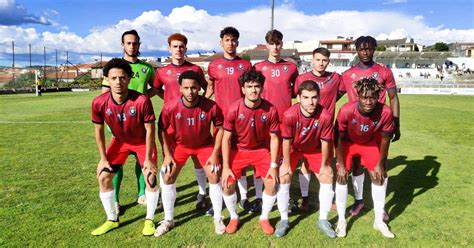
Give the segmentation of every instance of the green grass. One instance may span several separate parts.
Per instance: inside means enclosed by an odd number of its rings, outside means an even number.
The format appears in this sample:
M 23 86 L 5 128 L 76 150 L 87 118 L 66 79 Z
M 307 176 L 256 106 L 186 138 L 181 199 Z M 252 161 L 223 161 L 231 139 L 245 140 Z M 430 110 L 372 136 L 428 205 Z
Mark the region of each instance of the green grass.
M 287 237 L 279 239 L 264 235 L 257 226 L 258 216 L 241 215 L 243 226 L 235 235 L 214 235 L 212 219 L 193 209 L 197 190 L 192 167 L 189 162 L 178 180 L 178 196 L 175 213 L 178 226 L 160 239 L 143 237 L 141 233 L 145 211 L 144 207 L 135 205 L 135 180 L 132 157 L 125 166 L 125 173 L 121 201 L 128 208 L 121 218 L 121 227 L 101 237 L 92 237 L 90 232 L 104 221 L 105 216 L 98 195 L 98 184 L 95 177 L 95 172 L 98 156 L 93 134 L 93 125 L 90 121 L 90 106 L 92 99 L 99 92 L 44 94 L 41 98 L 30 95 L 18 95 L 0 96 L 0 246 L 14 247 L 33 246 L 143 246 L 173 247 L 178 246 L 211 247 L 246 246 L 250 247 L 338 246 L 388 246 L 392 247 L 421 246 L 467 246 L 474 244 L 472 229 L 474 225 L 472 213 L 474 194 L 471 172 L 473 165 L 474 97 L 464 96 L 401 95 L 402 137 L 400 141 L 393 143 L 390 150 L 389 183 L 386 206 L 391 217 L 390 226 L 398 238 L 389 241 L 372 229 L 373 214 L 368 179 L 365 188 L 366 210 L 361 217 L 349 220 L 348 238 L 331 240 L 322 236 L 315 228 L 315 220 L 319 214 L 316 210 L 317 184 L 313 177 L 310 194 L 313 201 L 311 215 L 290 215 L 292 227 Z M 275 224 L 280 217 L 275 207 L 270 220 Z M 296 198 L 298 194 L 297 180 L 293 180 L 292 195 Z M 161 110 L 161 101 L 153 98 L 156 114 Z M 155 220 L 160 221 L 164 217 L 162 212 L 156 214 Z M 330 217 L 333 224 L 336 219 L 336 212 L 331 212 Z M 353 201 L 350 195 L 348 205 Z

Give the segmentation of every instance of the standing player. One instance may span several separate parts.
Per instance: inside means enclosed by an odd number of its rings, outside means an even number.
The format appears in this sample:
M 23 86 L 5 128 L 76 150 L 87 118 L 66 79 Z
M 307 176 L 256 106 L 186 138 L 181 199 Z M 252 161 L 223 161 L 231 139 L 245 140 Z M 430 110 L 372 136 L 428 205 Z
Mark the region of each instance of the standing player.
M 357 101 L 357 93 L 353 86 L 353 83 L 363 78 L 375 78 L 383 87 L 378 100 L 385 105 L 387 92 L 390 100 L 390 107 L 393 113 L 395 128 L 392 142 L 397 141 L 400 137 L 400 122 L 399 118 L 400 114 L 400 110 L 396 84 L 391 70 L 383 65 L 374 62 L 373 57 L 375 49 L 378 46 L 376 40 L 370 36 L 361 36 L 355 40 L 355 45 L 358 57 L 360 62 L 343 73 L 343 84 L 342 90 L 347 92 L 349 102 Z M 357 216 L 364 207 L 363 199 L 363 193 L 364 173 L 362 167 L 357 163 L 355 163 L 352 174 L 353 174 L 352 179 L 356 200 L 350 211 L 353 216 Z M 388 221 L 388 215 L 384 213 L 384 219 Z M 359 162 L 357 157 L 355 161 Z
M 265 86 L 261 97 L 272 103 L 278 112 L 280 124 L 282 120 L 283 114 L 291 105 L 293 93 L 293 86 L 298 73 L 297 67 L 293 62 L 286 61 L 281 58 L 281 53 L 283 45 L 283 33 L 275 29 L 267 32 L 265 37 L 266 43 L 266 47 L 268 51 L 268 59 L 255 64 L 254 66 L 256 70 L 262 73 L 265 77 Z M 259 205 L 261 204 L 261 200 L 257 199 L 254 205 L 254 209 L 258 209 Z
M 327 218 L 330 209 L 334 194 L 332 185 L 333 179 L 333 173 L 330 163 L 330 156 L 333 128 L 332 115 L 324 108 L 319 104 L 320 94 L 320 90 L 317 83 L 311 80 L 307 80 L 299 84 L 297 94 L 298 103 L 289 108 L 284 114 L 281 130 L 283 139 L 283 163 L 280 169 L 280 188 L 278 191 L 278 207 L 282 215 L 282 219 L 275 233 L 278 238 L 284 235 L 289 227 L 288 216 L 288 206 L 291 177 L 300 159 L 304 160 L 311 170 L 314 172 L 320 183 L 319 199 L 320 203 L 320 214 L 317 226 L 326 235 L 331 238 L 335 238 L 336 234 L 332 228 Z
M 294 92 L 297 92 L 301 83 L 307 80 L 312 80 L 318 84 L 320 91 L 318 103 L 329 112 L 331 116 L 331 120 L 333 120 L 335 115 L 335 108 L 338 96 L 342 94 L 339 89 L 342 83 L 342 79 L 341 75 L 335 72 L 327 72 L 326 69 L 330 62 L 330 51 L 326 48 L 321 47 L 313 50 L 312 67 L 312 71 L 307 72 L 298 76 L 295 83 Z M 300 188 L 303 200 L 299 209 L 304 212 L 308 211 L 309 207 L 309 201 L 308 196 L 310 180 L 311 176 L 308 172 L 306 163 L 302 163 L 302 166 L 299 175 Z M 333 153 L 332 144 L 330 146 L 330 157 L 333 157 Z
M 176 180 L 187 159 L 192 155 L 196 156 L 199 162 L 199 166 L 204 167 L 209 181 L 209 192 L 214 212 L 214 216 L 215 232 L 222 235 L 225 231 L 225 226 L 221 217 L 222 207 L 222 188 L 219 182 L 220 178 L 218 173 L 221 165 L 219 159 L 223 130 L 222 131 L 223 119 L 222 114 L 218 106 L 211 100 L 199 95 L 201 75 L 191 70 L 187 70 L 180 74 L 179 79 L 180 90 L 182 97 L 169 101 L 164 107 L 160 119 L 160 134 L 163 139 L 163 143 L 164 159 L 161 172 L 163 180 L 161 185 L 162 189 L 162 199 L 165 217 L 156 230 L 155 236 L 158 237 L 164 234 L 174 227 L 173 213 L 176 196 Z M 170 148 L 169 138 L 167 130 L 170 126 L 175 130 L 173 134 L 176 146 L 173 151 Z M 210 132 L 211 128 L 211 123 L 218 130 L 214 141 Z
M 279 126 L 278 113 L 271 103 L 261 98 L 261 92 L 266 78 L 260 73 L 252 69 L 243 73 L 239 78 L 239 82 L 244 96 L 243 100 L 234 102 L 229 108 L 225 115 L 224 130 L 222 145 L 223 164 L 222 181 L 224 189 L 224 201 L 230 214 L 230 220 L 226 228 L 226 232 L 230 234 L 237 232 L 239 224 L 239 219 L 236 210 L 237 197 L 235 193 L 235 180 L 240 178 L 242 170 L 250 165 L 254 167 L 256 177 L 264 177 L 265 191 L 262 196 L 262 210 L 259 223 L 263 231 L 267 234 L 272 234 L 274 230 L 269 221 L 268 217 L 276 198 L 276 191 L 278 184 L 278 171 L 277 156 L 279 145 Z
M 121 44 L 124 52 L 123 59 L 128 62 L 132 69 L 133 74 L 130 81 L 128 88 L 148 96 L 153 96 L 152 91 L 148 91 L 148 87 L 153 87 L 154 74 L 154 70 L 152 66 L 137 58 L 140 54 L 139 50 L 140 46 L 140 38 L 136 30 L 130 30 L 122 33 Z M 142 205 L 146 205 L 145 192 L 145 181 L 138 159 L 137 159 L 135 167 L 135 173 L 137 178 L 138 198 L 137 202 Z M 115 206 L 118 212 L 119 210 L 119 195 L 123 174 L 123 168 L 120 168 L 115 175 L 113 179 L 113 183 L 115 192 Z M 102 83 L 102 92 L 105 93 L 110 91 L 110 86 L 107 80 L 105 78 Z
M 394 131 L 393 113 L 389 107 L 377 101 L 384 90 L 384 86 L 378 83 L 375 78 L 365 78 L 355 82 L 354 87 L 357 93 L 357 101 L 344 104 L 339 111 L 337 118 L 337 122 L 339 131 L 338 144 L 336 149 L 338 166 L 336 188 L 336 202 L 339 218 L 336 230 L 338 236 L 343 238 L 346 234 L 346 227 L 345 214 L 347 195 L 347 174 L 352 165 L 353 157 L 359 157 L 362 165 L 368 169 L 372 183 L 372 194 L 374 209 L 374 229 L 379 230 L 386 238 L 394 238 L 394 235 L 383 221 L 387 176 L 385 169 L 390 141 Z
M 252 68 L 252 66 L 250 62 L 237 56 L 237 48 L 239 44 L 238 40 L 240 35 L 237 29 L 233 27 L 225 27 L 220 33 L 220 44 L 223 49 L 223 57 L 213 60 L 209 65 L 208 69 L 209 81 L 208 90 L 209 95 L 215 94 L 215 101 L 225 114 L 230 105 L 236 101 L 242 98 L 242 94 L 238 79 L 242 73 Z M 250 204 L 247 198 L 247 181 L 244 175 L 238 182 L 239 191 L 241 196 L 240 205 L 244 210 L 249 211 L 250 209 Z M 257 179 L 256 185 L 259 183 L 261 193 L 261 179 Z
M 97 166 L 97 177 L 99 182 L 101 202 L 107 215 L 107 221 L 101 226 L 93 231 L 91 235 L 101 235 L 119 226 L 118 213 L 114 206 L 114 190 L 112 180 L 115 173 L 122 167 L 130 153 L 135 153 L 144 174 L 147 175 L 145 196 L 147 208 L 145 224 L 143 230 L 143 235 L 153 235 L 155 228 L 153 220 L 158 198 L 158 188 L 156 184 L 156 169 L 155 118 L 153 107 L 149 98 L 135 91 L 128 89 L 128 85 L 133 74 L 131 67 L 127 62 L 121 59 L 113 59 L 104 66 L 104 74 L 110 86 L 110 93 L 104 93 L 94 99 L 92 105 L 92 120 L 95 124 L 95 138 L 100 156 L 100 160 Z M 107 149 L 105 147 L 104 122 L 110 127 L 113 137 Z
M 181 73 L 190 70 L 197 72 L 200 78 L 198 83 L 203 90 L 206 91 L 207 85 L 203 71 L 199 66 L 186 61 L 185 56 L 187 49 L 187 37 L 179 33 L 174 33 L 168 37 L 169 48 L 171 55 L 171 63 L 165 67 L 158 68 L 153 85 L 156 94 L 164 100 L 164 106 L 169 102 L 181 97 L 180 89 L 178 79 Z M 206 175 L 204 169 L 200 166 L 196 156 L 192 155 L 191 158 L 193 159 L 195 172 L 199 188 L 199 193 L 197 196 L 196 208 L 201 209 L 205 208 L 206 182 Z M 173 137 L 173 129 L 168 130 L 170 137 Z M 174 141 L 170 140 L 171 149 L 174 149 Z M 163 144 L 160 136 L 160 142 Z

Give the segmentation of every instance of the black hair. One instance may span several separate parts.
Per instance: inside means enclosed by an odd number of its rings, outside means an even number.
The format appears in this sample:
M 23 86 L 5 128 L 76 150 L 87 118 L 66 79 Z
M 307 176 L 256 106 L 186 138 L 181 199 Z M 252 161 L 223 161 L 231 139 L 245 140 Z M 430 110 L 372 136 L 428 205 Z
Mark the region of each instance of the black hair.
M 355 43 L 356 50 L 357 49 L 359 49 L 363 44 L 367 44 L 369 48 L 374 48 L 374 50 L 377 46 L 377 42 L 376 39 L 371 36 L 361 36 L 357 38 L 354 43 Z
M 198 85 L 200 85 L 200 81 L 201 79 L 200 75 L 196 72 L 191 70 L 186 70 L 180 74 L 179 79 L 178 78 L 179 85 L 181 85 L 183 80 L 186 79 L 191 79 L 195 81 Z
M 238 40 L 240 35 L 239 31 L 235 28 L 230 26 L 229 27 L 225 27 L 220 33 L 220 37 L 221 39 L 226 35 L 228 35 L 233 37 Z
M 127 74 L 129 78 L 132 78 L 133 74 L 131 67 L 128 62 L 123 59 L 119 58 L 113 58 L 104 66 L 103 71 L 103 75 L 106 77 L 108 77 L 109 71 L 114 68 L 121 69 Z
M 300 96 L 303 90 L 310 91 L 316 91 L 319 97 L 320 93 L 320 89 L 319 86 L 315 81 L 311 80 L 305 80 L 299 85 L 297 94 Z
M 127 30 L 129 31 L 125 31 L 122 35 L 121 39 L 122 43 L 124 43 L 124 39 L 125 35 L 133 35 L 137 37 L 138 41 L 139 44 L 140 42 L 140 37 L 137 32 L 136 30 Z
M 239 81 L 240 86 L 243 87 L 246 82 L 258 82 L 263 87 L 265 81 L 265 77 L 262 73 L 257 71 L 253 68 L 251 69 L 246 71 L 240 76 L 238 81 Z
M 379 93 L 383 90 L 383 86 L 374 78 L 369 77 L 371 78 L 363 78 L 355 82 L 354 83 L 353 85 L 358 95 L 364 95 L 369 91 L 373 92 L 376 96 L 377 99 L 379 95 Z

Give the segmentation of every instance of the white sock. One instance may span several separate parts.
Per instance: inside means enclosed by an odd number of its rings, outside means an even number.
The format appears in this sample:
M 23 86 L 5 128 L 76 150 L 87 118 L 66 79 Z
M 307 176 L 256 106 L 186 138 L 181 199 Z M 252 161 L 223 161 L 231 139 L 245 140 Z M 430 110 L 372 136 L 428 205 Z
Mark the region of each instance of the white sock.
M 288 220 L 288 206 L 290 195 L 289 196 L 290 190 L 290 186 L 291 184 L 287 183 L 289 184 L 280 184 L 277 193 L 277 204 L 279 212 L 280 212 L 281 220 Z
M 338 183 L 336 183 L 335 191 L 337 211 L 338 215 L 339 222 L 345 222 L 345 213 L 347 201 L 348 190 L 347 183 L 346 185 L 342 185 Z
M 385 201 L 385 197 L 386 191 L 384 185 L 379 186 L 372 183 L 372 196 L 373 200 L 374 212 L 375 217 L 374 220 L 377 224 L 383 222 L 384 207 Z M 384 183 L 385 185 L 385 180 Z
M 213 184 L 209 183 L 209 193 L 212 205 L 214 212 L 214 219 L 220 219 L 222 215 L 222 208 L 223 194 L 221 185 L 218 182 L 217 184 Z
M 164 182 L 164 171 L 163 173 L 160 169 L 159 176 L 159 180 L 160 178 L 159 182 L 160 188 L 163 188 Z
M 162 195 L 162 201 L 164 212 L 164 219 L 167 220 L 173 220 L 174 218 L 174 205 L 176 198 L 176 184 L 163 184 L 161 193 Z
M 197 169 L 195 167 L 195 173 L 199 189 L 199 194 L 204 195 L 206 195 L 206 177 L 205 170 L 201 168 Z
M 334 190 L 333 192 L 332 184 L 326 184 L 320 183 L 319 197 L 320 207 L 320 212 L 319 219 L 323 220 L 327 220 L 327 218 L 329 211 L 330 211 L 334 195 Z
M 301 194 L 302 197 L 308 197 L 310 181 L 311 180 L 311 176 L 308 172 L 308 174 L 302 174 L 301 171 L 298 175 L 299 179 L 299 182 Z
M 263 182 L 262 178 L 256 178 L 254 174 L 254 185 L 256 194 L 256 198 L 258 199 L 262 199 Z
M 107 217 L 108 220 L 113 221 L 117 221 L 118 219 L 118 213 L 116 213 L 115 208 L 114 200 L 115 192 L 113 189 L 112 191 L 106 192 L 100 192 L 99 195 L 101 201 L 104 209 L 106 213 Z
M 243 200 L 247 199 L 247 194 L 248 190 L 247 185 L 247 179 L 245 175 L 242 175 L 238 180 L 238 186 L 240 195 L 240 199 Z
M 272 195 L 268 195 L 264 192 L 262 195 L 262 212 L 259 219 L 262 220 L 267 220 L 268 218 L 268 216 L 271 211 L 277 197 L 276 195 L 270 196 Z
M 146 202 L 147 204 L 146 209 L 147 207 L 146 215 L 146 219 L 153 220 L 154 220 L 154 216 L 158 201 L 159 195 L 159 191 L 153 192 L 146 190 L 145 189 Z
M 352 176 L 352 180 L 354 192 L 355 198 L 357 200 L 362 200 L 363 198 L 363 189 L 365 176 L 364 173 L 362 175 L 356 176 Z
M 237 199 L 237 194 L 234 192 L 233 194 L 229 196 L 223 195 L 223 198 L 226 206 L 229 212 L 231 220 L 232 219 L 238 219 L 238 215 L 236 211 Z

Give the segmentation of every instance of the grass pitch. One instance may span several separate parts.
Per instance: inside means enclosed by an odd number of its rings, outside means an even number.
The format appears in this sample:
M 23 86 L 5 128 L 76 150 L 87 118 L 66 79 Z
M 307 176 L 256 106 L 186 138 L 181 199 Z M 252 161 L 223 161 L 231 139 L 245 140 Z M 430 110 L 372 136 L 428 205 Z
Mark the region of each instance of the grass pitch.
M 369 181 L 367 177 L 364 195 L 366 207 L 362 215 L 356 219 L 349 218 L 348 236 L 343 239 L 327 239 L 316 229 L 315 222 L 319 214 L 317 210 L 317 182 L 313 176 L 310 192 L 311 211 L 309 215 L 290 214 L 291 228 L 287 236 L 279 239 L 263 234 L 257 224 L 258 216 L 241 214 L 242 227 L 235 235 L 214 235 L 212 218 L 194 209 L 195 198 L 197 190 L 192 167 L 189 162 L 177 181 L 178 191 L 175 213 L 176 227 L 169 233 L 158 239 L 153 237 L 143 237 L 141 233 L 145 211 L 144 207 L 136 205 L 136 189 L 132 156 L 125 166 L 125 174 L 122 186 L 121 200 L 126 209 L 125 214 L 121 216 L 121 227 L 101 237 L 92 237 L 89 233 L 106 219 L 98 195 L 98 185 L 95 174 L 98 157 L 90 115 L 91 101 L 100 92 L 43 94 L 42 98 L 31 95 L 0 96 L 0 247 L 45 246 L 149 246 L 172 247 L 180 246 L 205 247 L 306 247 L 331 245 L 340 246 L 386 246 L 395 247 L 428 246 L 469 246 L 474 244 L 472 228 L 474 224 L 473 208 L 474 188 L 470 172 L 473 166 L 474 98 L 469 96 L 400 95 L 402 136 L 401 140 L 391 145 L 389 160 L 389 182 L 386 208 L 391 216 L 390 227 L 397 236 L 394 240 L 388 240 L 372 229 L 373 215 Z M 298 199 L 299 191 L 296 176 L 292 185 L 292 197 Z M 273 224 L 278 223 L 279 215 L 275 207 L 270 217 Z M 158 117 L 162 102 L 154 97 L 155 111 Z M 330 213 L 330 220 L 335 224 L 337 217 L 334 211 Z M 155 222 L 163 219 L 163 212 L 156 213 Z M 354 199 L 349 195 L 348 207 Z M 252 189 L 249 195 L 254 196 Z

